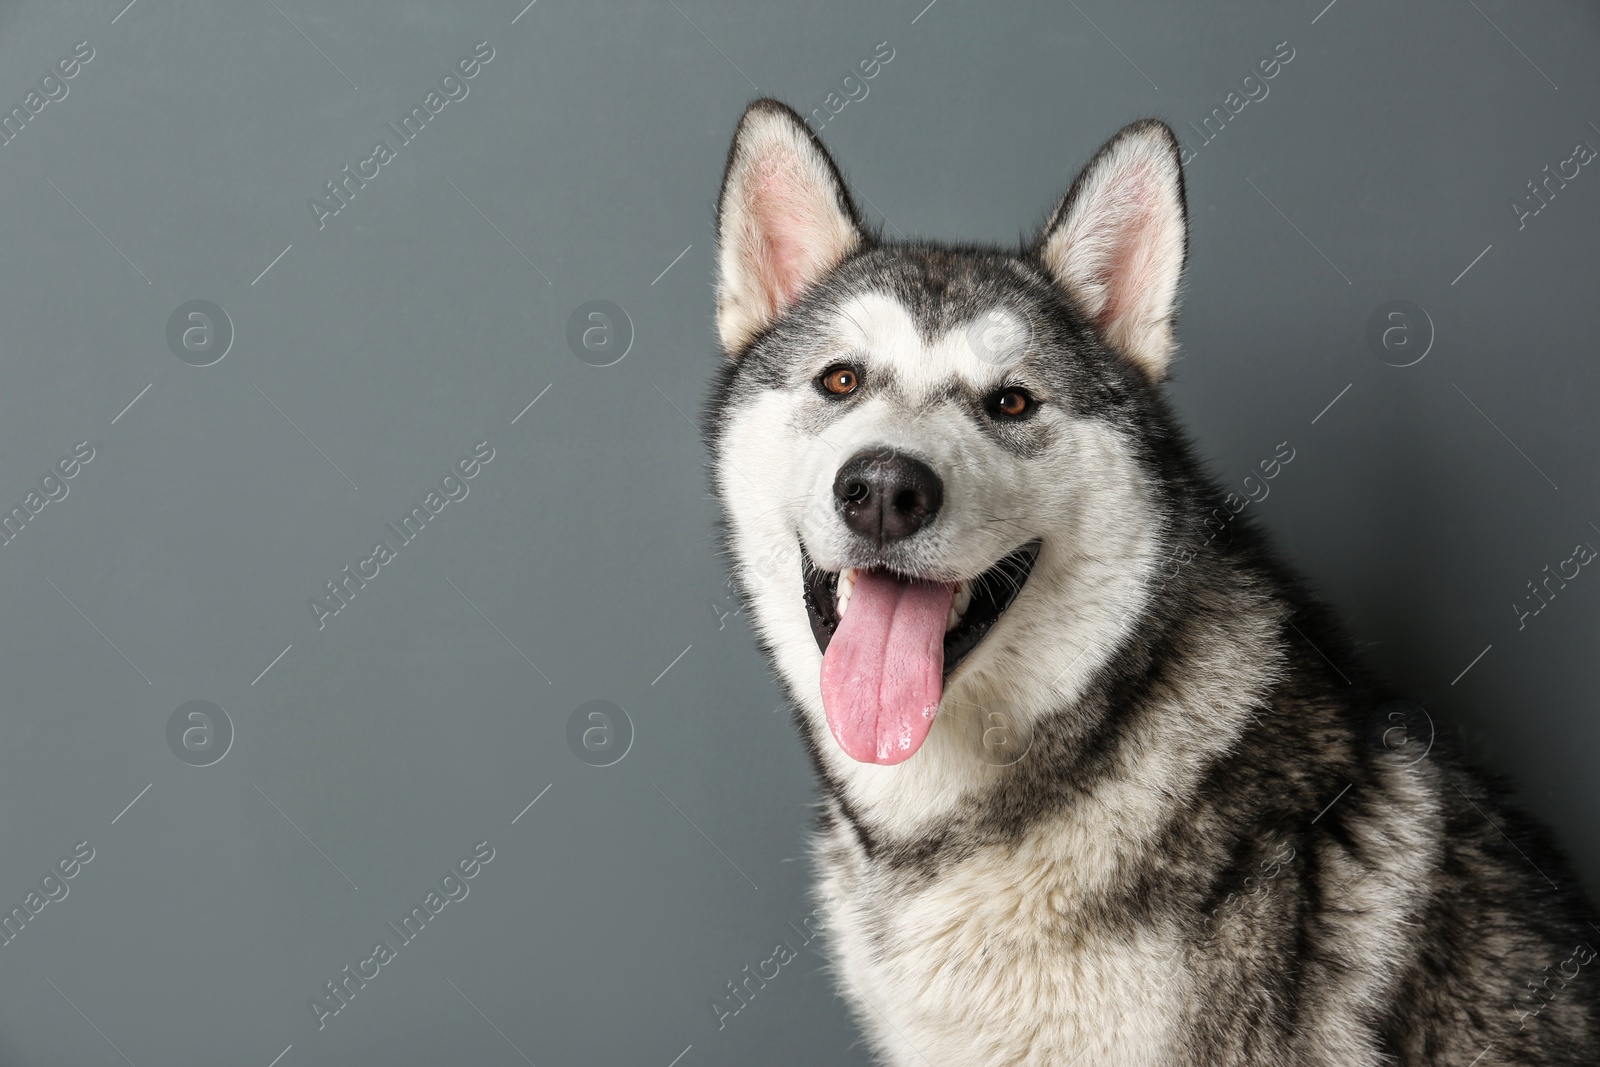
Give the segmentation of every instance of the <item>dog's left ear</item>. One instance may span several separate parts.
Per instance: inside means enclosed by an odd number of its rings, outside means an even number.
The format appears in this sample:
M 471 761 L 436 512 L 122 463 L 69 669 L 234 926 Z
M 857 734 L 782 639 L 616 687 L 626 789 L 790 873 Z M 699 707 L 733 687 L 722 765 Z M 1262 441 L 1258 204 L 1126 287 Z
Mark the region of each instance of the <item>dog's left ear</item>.
M 740 120 L 730 149 L 717 211 L 718 267 L 717 314 L 721 344 L 730 358 L 737 358 L 752 340 L 801 299 L 807 289 L 840 264 L 862 241 L 859 217 L 833 161 L 795 111 L 772 99 L 752 102 Z
M 1186 209 L 1178 141 L 1168 126 L 1158 120 L 1145 120 L 1128 125 L 1101 148 L 1051 214 L 1033 249 L 1049 273 L 1115 348 L 1154 381 L 1164 380 L 1174 347 L 1173 325 L 1187 246 Z

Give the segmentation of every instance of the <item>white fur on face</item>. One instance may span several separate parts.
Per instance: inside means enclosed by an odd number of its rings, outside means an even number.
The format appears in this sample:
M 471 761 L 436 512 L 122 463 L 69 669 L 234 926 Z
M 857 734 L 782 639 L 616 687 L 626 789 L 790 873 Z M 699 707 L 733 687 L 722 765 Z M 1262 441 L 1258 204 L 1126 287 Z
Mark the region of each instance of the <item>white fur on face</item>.
M 886 832 L 907 834 L 947 814 L 971 790 L 998 782 L 1004 771 L 984 756 L 983 733 L 998 712 L 1024 734 L 1038 717 L 1071 702 L 1123 638 L 1147 597 L 1146 583 L 1156 564 L 1154 520 L 1140 471 L 1125 440 L 1107 423 L 1069 417 L 1064 399 L 1039 392 L 1041 418 L 1055 420 L 1051 443 L 1042 454 L 1024 458 L 1007 451 L 978 430 L 967 411 L 948 401 L 924 407 L 921 402 L 954 380 L 986 390 L 1000 385 L 1008 371 L 974 352 L 967 323 L 925 344 L 906 308 L 887 294 L 868 294 L 841 308 L 827 328 L 825 350 L 862 358 L 865 390 L 876 372 L 892 372 L 903 397 L 870 396 L 819 434 L 805 429 L 817 399 L 809 384 L 771 390 L 737 406 L 722 441 L 717 472 L 741 579 L 751 598 L 754 622 L 822 741 L 823 758 L 855 803 Z M 919 556 L 929 577 L 972 578 L 1023 544 L 1040 537 L 1042 551 L 1021 594 L 949 680 L 932 731 L 915 756 L 896 767 L 856 763 L 836 747 L 825 724 L 820 687 L 821 660 L 803 602 L 800 545 L 825 570 L 848 564 L 846 530 L 834 507 L 833 480 L 839 467 L 863 448 L 888 444 L 928 461 L 944 482 L 945 502 Z M 833 357 L 822 355 L 806 375 L 821 371 Z
M 1028 484 L 1027 471 L 978 430 L 965 411 L 950 401 L 928 408 L 926 401 L 953 381 L 987 392 L 1001 385 L 1004 371 L 973 356 L 964 330 L 955 330 L 925 345 L 908 311 L 896 300 L 883 294 L 868 294 L 845 303 L 832 318 L 824 334 L 826 349 L 862 356 L 864 389 L 871 394 L 876 377 L 893 377 L 898 394 L 871 396 L 817 437 L 801 459 L 798 484 L 808 489 L 799 526 L 807 552 L 818 566 L 833 572 L 856 562 L 849 553 L 854 542 L 836 509 L 832 488 L 839 467 L 864 450 L 885 448 L 900 450 L 929 464 L 943 482 L 944 502 L 937 520 L 915 538 L 916 572 L 924 578 L 953 581 L 977 576 L 1036 535 L 1014 520 L 1036 490 Z

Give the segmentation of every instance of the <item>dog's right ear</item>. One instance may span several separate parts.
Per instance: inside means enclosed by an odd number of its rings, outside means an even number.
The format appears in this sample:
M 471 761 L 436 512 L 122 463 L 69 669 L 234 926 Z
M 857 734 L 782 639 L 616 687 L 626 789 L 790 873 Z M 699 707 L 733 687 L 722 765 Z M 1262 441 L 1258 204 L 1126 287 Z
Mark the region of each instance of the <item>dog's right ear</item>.
M 719 337 L 726 355 L 737 360 L 749 343 L 799 301 L 808 289 L 837 266 L 863 242 L 859 217 L 833 160 L 797 114 L 787 106 L 768 98 L 752 102 L 739 122 L 729 154 L 717 209 L 718 270 L 717 309 Z

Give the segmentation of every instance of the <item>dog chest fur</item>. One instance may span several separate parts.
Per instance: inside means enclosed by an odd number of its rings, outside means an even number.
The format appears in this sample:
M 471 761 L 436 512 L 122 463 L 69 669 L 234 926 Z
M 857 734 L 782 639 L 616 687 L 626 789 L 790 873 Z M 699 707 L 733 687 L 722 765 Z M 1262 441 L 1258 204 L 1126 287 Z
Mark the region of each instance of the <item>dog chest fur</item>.
M 1176 936 L 1153 931 L 1109 932 L 1096 925 L 1075 902 L 1085 856 L 1073 856 L 1070 840 L 1045 829 L 1019 846 L 987 846 L 952 871 L 933 879 L 876 870 L 869 864 L 825 861 L 821 890 L 827 903 L 826 926 L 840 984 L 856 1004 L 856 1015 L 892 1064 L 970 1064 L 976 1067 L 1054 1067 L 1076 1061 L 1115 1067 L 1173 1063 L 1173 1042 L 1188 990 Z

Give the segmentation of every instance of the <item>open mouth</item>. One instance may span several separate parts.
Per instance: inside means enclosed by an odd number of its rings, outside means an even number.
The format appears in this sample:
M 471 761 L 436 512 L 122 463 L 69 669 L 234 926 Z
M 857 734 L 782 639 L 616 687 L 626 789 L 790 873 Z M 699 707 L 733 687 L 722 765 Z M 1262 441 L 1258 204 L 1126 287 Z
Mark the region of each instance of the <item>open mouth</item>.
M 848 568 L 841 572 L 824 572 L 803 555 L 804 596 L 812 631 L 823 654 L 822 693 L 830 728 L 846 754 L 862 762 L 893 764 L 910 758 L 925 739 L 942 696 L 944 680 L 977 647 L 1021 591 L 1039 554 L 1039 540 L 1027 543 L 975 578 L 952 584 L 911 578 L 881 569 Z

